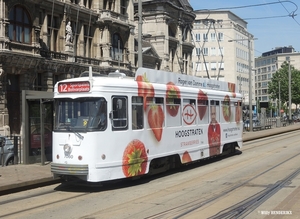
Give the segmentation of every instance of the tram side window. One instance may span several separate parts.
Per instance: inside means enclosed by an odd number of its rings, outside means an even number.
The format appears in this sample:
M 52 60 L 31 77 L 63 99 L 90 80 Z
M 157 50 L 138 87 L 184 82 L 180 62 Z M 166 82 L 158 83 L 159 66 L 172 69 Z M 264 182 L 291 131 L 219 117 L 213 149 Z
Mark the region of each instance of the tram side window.
M 241 101 L 236 101 L 238 102 L 234 102 L 235 114 L 235 122 L 239 124 L 241 121 L 242 123 L 242 110 Z
M 182 113 L 183 125 L 195 125 L 196 123 L 197 114 L 196 105 L 196 100 L 194 99 L 183 99 L 183 111 Z
M 221 122 L 230 122 L 231 120 L 232 112 L 233 114 L 234 110 L 232 103 L 233 104 L 230 100 L 230 99 L 225 97 L 225 99 L 221 102 L 222 108 L 222 113 Z
M 132 97 L 132 129 L 135 130 L 139 129 L 143 129 L 144 125 L 144 120 L 143 103 L 143 97 L 134 97 L 136 96 Z
M 181 112 L 182 112 L 181 107 L 181 99 L 177 98 L 167 98 L 166 101 L 166 112 L 167 110 L 166 117 L 167 125 L 168 127 L 172 127 L 181 126 L 182 125 Z
M 157 97 L 151 98 L 153 97 L 147 97 L 147 106 L 146 113 L 148 121 L 147 127 L 148 129 L 152 129 L 155 128 L 149 124 L 154 124 L 160 126 L 161 124 L 161 127 L 155 127 L 156 128 L 160 128 L 164 127 L 164 99 L 162 98 Z M 145 126 L 146 128 L 146 123 Z
M 220 122 L 220 103 L 219 101 L 211 100 L 210 103 L 210 122 Z
M 112 99 L 112 108 L 113 110 L 111 115 L 112 125 L 113 130 L 124 130 L 128 129 L 128 104 L 127 97 L 121 96 L 114 96 Z
M 207 96 L 205 95 L 201 95 L 203 96 L 198 97 L 197 104 L 198 122 L 198 124 L 207 124 L 209 121 L 209 112 Z

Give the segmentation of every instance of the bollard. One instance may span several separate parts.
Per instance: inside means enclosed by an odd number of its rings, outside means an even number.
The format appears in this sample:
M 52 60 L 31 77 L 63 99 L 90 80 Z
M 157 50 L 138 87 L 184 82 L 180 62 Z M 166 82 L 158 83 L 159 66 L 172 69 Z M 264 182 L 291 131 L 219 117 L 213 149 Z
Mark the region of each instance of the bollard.
M 0 142 L 1 154 L 1 162 L 3 168 L 4 165 L 4 145 L 5 143 L 3 139 L 2 138 Z
M 14 136 L 14 164 L 18 164 L 18 136 Z

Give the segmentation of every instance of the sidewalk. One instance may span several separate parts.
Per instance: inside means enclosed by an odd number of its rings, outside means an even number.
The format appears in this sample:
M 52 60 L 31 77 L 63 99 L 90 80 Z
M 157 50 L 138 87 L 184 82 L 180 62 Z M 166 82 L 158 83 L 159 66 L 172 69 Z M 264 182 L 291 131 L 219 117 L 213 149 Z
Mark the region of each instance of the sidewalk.
M 8 166 L 4 167 L 0 167 L 0 195 L 5 191 L 22 187 L 29 186 L 37 185 L 38 184 L 50 182 L 54 180 L 50 169 L 50 163 L 46 163 L 46 165 L 36 164 L 31 164 L 25 165 L 21 164 Z
M 251 132 L 243 132 L 243 142 L 250 141 L 250 140 L 259 139 L 265 137 L 266 137 L 283 133 L 288 132 L 295 130 L 300 130 L 300 123 L 295 123 L 295 124 L 284 126 L 286 127 L 280 127 L 278 128 L 274 127 L 274 128 L 257 131 Z
M 54 180 L 50 168 L 50 163 L 46 163 L 46 165 L 36 164 L 22 165 L 24 164 L 15 165 L 4 167 L 0 167 L 0 194 L 7 190 L 13 189 L 21 187 L 50 182 Z M 285 127 L 275 128 L 264 130 L 252 132 L 243 132 L 243 140 L 244 142 L 265 137 L 295 130 L 300 130 L 300 123 L 295 123 L 297 124 L 287 126 Z M 56 182 L 59 180 L 55 180 Z

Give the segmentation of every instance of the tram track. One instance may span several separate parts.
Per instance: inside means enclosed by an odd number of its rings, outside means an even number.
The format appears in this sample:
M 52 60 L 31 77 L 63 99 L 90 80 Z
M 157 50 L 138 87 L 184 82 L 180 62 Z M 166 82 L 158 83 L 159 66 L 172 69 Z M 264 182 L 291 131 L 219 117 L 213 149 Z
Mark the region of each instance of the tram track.
M 297 170 L 293 172 L 283 179 L 278 181 L 272 185 L 260 192 L 256 194 L 255 194 L 251 197 L 246 199 L 242 202 L 237 205 L 233 206 L 222 211 L 211 217 L 208 218 L 210 219 L 220 219 L 233 218 L 237 219 L 239 218 L 243 218 L 253 211 L 254 210 L 264 202 L 276 193 L 281 189 L 287 185 L 296 177 L 300 174 L 300 168 L 297 169 Z
M 211 194 L 208 193 L 197 199 L 192 199 L 181 205 L 176 205 L 164 211 L 156 211 L 156 214 L 149 214 L 145 217 L 137 217 L 140 218 L 159 219 L 166 218 L 187 218 L 189 215 L 208 207 L 215 202 L 224 198 L 242 187 L 247 187 L 252 181 L 261 177 L 294 159 L 299 159 L 300 152 L 285 159 L 279 160 L 277 164 L 267 168 L 266 167 L 259 172 L 249 174 L 246 178 L 222 184 L 222 187 Z M 67 197 L 61 196 L 55 200 L 35 205 L 16 212 L 16 214 L 5 214 L 6 217 L 13 217 L 25 213 L 25 215 L 36 209 L 46 207 L 50 208 L 59 205 L 66 206 L 70 200 L 77 202 L 90 198 L 92 196 L 109 197 L 111 191 L 116 195 L 121 188 L 123 192 L 130 194 L 130 187 L 133 186 L 138 190 L 147 188 L 147 182 L 153 181 L 149 184 L 157 184 L 157 180 L 163 183 L 174 175 L 177 175 L 178 170 L 171 173 L 162 174 L 144 179 L 138 180 L 133 182 L 119 183 L 112 185 L 99 188 L 89 189 L 82 187 L 76 187 L 70 188 L 69 185 L 60 185 L 54 189 L 56 191 L 50 194 L 54 195 L 63 192 Z M 177 183 L 165 189 L 161 188 L 156 188 L 147 193 L 132 197 L 128 196 L 127 202 L 119 201 L 98 211 L 93 211 L 84 217 L 80 216 L 75 218 L 99 218 L 100 215 L 107 214 L 111 214 L 116 217 L 100 217 L 101 218 L 120 218 L 120 213 L 117 217 L 114 213 L 118 214 L 121 209 L 129 209 L 128 202 L 133 203 L 132 205 L 142 203 L 156 202 L 157 197 L 167 196 L 174 191 L 178 191 L 182 188 L 188 188 L 195 185 L 198 180 L 198 190 L 212 179 L 213 175 L 217 175 L 229 169 L 233 170 L 235 166 L 235 161 L 237 157 L 233 156 L 225 159 L 230 162 L 223 166 L 219 166 L 220 168 L 216 169 L 214 173 L 204 171 L 202 175 L 189 178 L 181 184 Z M 270 198 L 289 183 L 293 179 L 298 176 L 300 172 L 299 168 L 286 176 L 271 182 L 264 188 L 250 197 L 246 198 L 238 204 L 229 207 L 210 217 L 213 218 L 236 218 L 240 215 L 246 215 L 250 213 L 259 205 Z M 261 153 L 246 159 L 241 159 L 239 165 L 241 169 L 259 160 L 263 160 L 270 154 L 275 154 L 279 150 L 286 150 L 281 147 L 269 147 L 266 153 Z M 262 138 L 256 143 L 245 147 L 241 150 L 257 149 L 258 146 L 262 147 L 279 141 L 279 138 L 272 137 L 268 143 L 264 143 Z M 207 169 L 204 167 L 216 164 L 213 160 L 198 164 L 194 164 L 179 171 L 192 171 L 197 168 Z M 280 142 L 287 142 L 286 139 L 290 139 L 292 135 L 281 137 Z M 17 199 L 12 199 L 1 204 L 14 203 Z M 293 144 L 287 143 L 292 147 L 298 143 Z M 216 161 L 222 165 L 222 160 Z M 43 195 L 47 195 L 47 193 L 40 193 Z M 294 132 L 293 136 L 297 136 Z M 128 217 L 121 217 L 122 218 L 130 218 Z
M 290 181 L 300 174 L 300 167 L 284 178 L 279 180 L 274 183 L 270 185 L 265 189 L 244 200 L 240 203 L 227 208 L 213 216 L 209 217 L 210 219 L 233 218 L 242 218 L 246 216 L 285 186 L 290 183 Z M 245 186 L 252 181 L 262 176 L 280 166 L 294 159 L 299 159 L 300 152 L 293 156 L 288 158 L 274 166 L 273 166 L 258 174 L 240 183 L 225 189 L 217 195 L 214 196 L 204 201 L 200 200 L 199 201 L 195 200 L 189 202 L 183 205 L 177 206 L 173 208 L 163 212 L 148 217 L 145 219 L 154 219 L 171 218 L 175 219 L 184 218 L 188 215 L 218 200 L 223 198 L 232 192 L 236 190 Z

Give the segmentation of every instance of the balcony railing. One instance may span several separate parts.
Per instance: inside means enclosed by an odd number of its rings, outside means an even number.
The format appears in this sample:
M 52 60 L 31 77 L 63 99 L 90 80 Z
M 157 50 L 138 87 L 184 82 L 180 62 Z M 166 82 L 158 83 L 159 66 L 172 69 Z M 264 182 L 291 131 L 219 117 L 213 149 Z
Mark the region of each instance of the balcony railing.
M 106 10 L 102 10 L 101 12 L 100 10 L 99 17 L 99 21 L 103 19 L 104 20 L 108 20 L 112 21 L 110 20 L 118 21 L 118 20 L 124 23 L 127 23 L 128 19 L 128 16 L 123 15 L 112 11 Z
M 63 53 L 50 51 L 41 50 L 40 53 L 41 56 L 48 59 L 66 60 L 68 59 L 68 55 Z
M 79 56 L 75 56 L 75 62 L 78 63 L 87 64 L 96 65 L 100 65 L 100 63 L 101 61 L 97 59 L 88 58 Z

